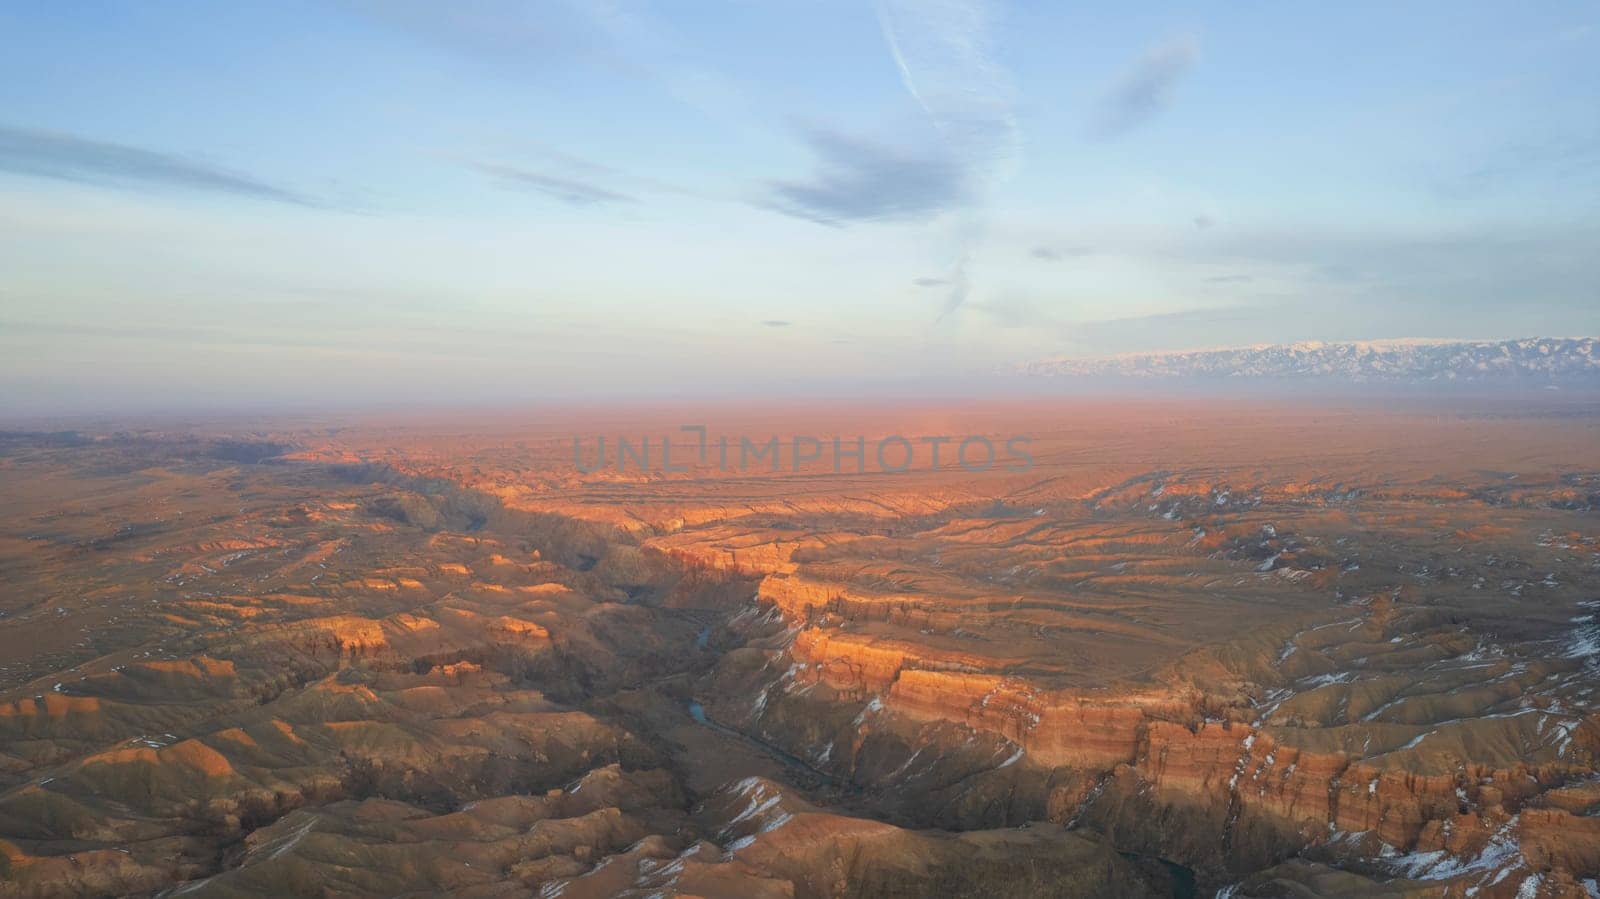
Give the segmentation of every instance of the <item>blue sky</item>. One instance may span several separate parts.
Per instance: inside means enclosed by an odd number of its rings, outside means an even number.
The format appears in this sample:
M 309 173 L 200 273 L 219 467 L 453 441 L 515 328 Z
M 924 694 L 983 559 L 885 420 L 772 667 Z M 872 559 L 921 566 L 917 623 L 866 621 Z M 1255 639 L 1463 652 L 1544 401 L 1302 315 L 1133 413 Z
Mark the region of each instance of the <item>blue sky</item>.
M 36 3 L 0 5 L 0 383 L 11 409 L 102 409 L 194 405 L 479 401 L 744 390 L 818 392 L 893 382 L 941 388 L 1032 358 L 1314 339 L 1568 335 L 1600 332 L 1600 9 L 1599 4 L 1082 4 L 975 1 L 460 2 Z

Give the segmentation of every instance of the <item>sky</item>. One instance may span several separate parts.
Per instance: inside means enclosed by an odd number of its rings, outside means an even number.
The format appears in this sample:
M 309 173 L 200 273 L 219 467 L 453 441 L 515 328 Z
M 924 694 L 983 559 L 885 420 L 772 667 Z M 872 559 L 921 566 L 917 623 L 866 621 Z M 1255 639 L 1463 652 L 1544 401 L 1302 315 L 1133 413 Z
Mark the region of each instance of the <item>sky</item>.
M 1571 336 L 1600 334 L 1600 3 L 1078 4 L 992 0 L 729 0 L 698 2 L 430 0 L 0 3 L 0 412 L 470 403 L 716 393 L 848 393 L 888 384 L 945 390 L 1031 359 L 1322 339 Z

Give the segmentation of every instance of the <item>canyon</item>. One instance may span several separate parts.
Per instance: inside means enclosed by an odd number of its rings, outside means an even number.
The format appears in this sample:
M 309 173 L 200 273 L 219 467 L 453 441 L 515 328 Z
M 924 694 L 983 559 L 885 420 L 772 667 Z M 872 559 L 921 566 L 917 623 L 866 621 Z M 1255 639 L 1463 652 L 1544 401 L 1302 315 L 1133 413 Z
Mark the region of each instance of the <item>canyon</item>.
M 1528 396 L 1294 401 L 1080 397 L 949 404 L 804 404 L 691 411 L 555 409 L 515 414 L 90 424 L 0 434 L 0 896 L 1378 896 L 1579 897 L 1600 893 L 1600 404 L 1586 393 L 1541 391 Z M 679 426 L 702 420 L 715 437 L 968 434 L 1029 438 L 1027 470 L 937 465 L 923 442 L 905 471 L 836 471 L 828 459 L 726 472 Z M 575 467 L 575 437 L 672 434 L 683 471 Z

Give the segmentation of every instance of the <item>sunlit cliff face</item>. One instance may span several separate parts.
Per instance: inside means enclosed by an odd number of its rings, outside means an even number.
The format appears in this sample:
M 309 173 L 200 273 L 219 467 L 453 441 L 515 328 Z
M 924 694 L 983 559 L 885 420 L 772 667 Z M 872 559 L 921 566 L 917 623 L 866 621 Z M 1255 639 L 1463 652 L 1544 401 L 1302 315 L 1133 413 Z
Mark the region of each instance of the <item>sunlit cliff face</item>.
M 1028 434 L 1036 465 L 1026 473 L 921 464 L 905 472 L 577 470 L 570 456 L 572 434 L 670 433 L 687 452 L 699 444 L 680 416 L 615 413 L 547 420 L 262 423 L 250 430 L 6 434 L 0 470 L 6 488 L 0 554 L 11 586 L 0 609 L 0 895 L 400 893 L 614 895 L 1194 895 L 1203 891 L 1581 896 L 1600 864 L 1594 699 L 1597 473 L 1583 468 L 1596 433 L 1582 400 L 1549 397 L 1519 404 L 1431 405 L 1070 402 L 750 411 L 707 423 L 714 433 Z

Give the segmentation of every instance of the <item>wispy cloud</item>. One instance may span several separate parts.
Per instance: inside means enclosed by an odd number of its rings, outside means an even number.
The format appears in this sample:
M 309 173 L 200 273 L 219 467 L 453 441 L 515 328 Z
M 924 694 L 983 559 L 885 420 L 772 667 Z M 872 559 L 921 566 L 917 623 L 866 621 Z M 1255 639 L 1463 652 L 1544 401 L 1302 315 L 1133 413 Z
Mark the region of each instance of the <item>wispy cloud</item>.
M 950 283 L 949 279 L 941 277 L 921 277 L 914 279 L 913 285 L 924 288 L 931 288 L 945 286 Z
M 636 198 L 630 195 L 578 179 L 549 174 L 496 163 L 470 162 L 469 167 L 490 176 L 498 182 L 510 187 L 535 191 L 573 206 L 592 206 L 606 204 L 635 202 Z
M 982 202 L 988 189 L 1012 176 L 1020 154 L 1021 138 L 1015 115 L 1015 90 L 1008 72 L 994 61 L 993 41 L 994 10 L 988 0 L 878 0 L 876 7 L 881 29 L 906 90 L 927 116 L 941 140 L 941 155 L 959 169 L 964 201 L 959 243 L 940 320 L 963 304 L 971 288 L 967 274 L 968 262 L 977 252 L 982 233 Z
M 741 123 L 755 112 L 739 81 L 725 76 L 717 69 L 706 64 L 707 57 L 685 42 L 671 22 L 648 11 L 649 4 L 617 2 L 613 0 L 566 0 L 565 5 L 589 19 L 607 39 L 609 49 L 604 61 L 613 69 L 633 72 L 660 85 L 677 101 L 707 117 L 731 125 Z M 535 7 L 541 15 L 545 7 L 554 4 L 539 4 Z
M 1541 185 L 1564 191 L 1593 191 L 1600 177 L 1600 131 L 1585 133 L 1570 133 L 1523 139 L 1501 147 L 1479 159 L 1476 164 L 1458 174 L 1437 180 L 1435 190 L 1440 197 L 1452 200 L 1463 199 L 1498 190 L 1526 190 L 1533 185 Z
M 1049 310 L 1031 298 L 1014 292 L 1004 293 L 982 302 L 973 303 L 971 308 L 982 314 L 997 327 L 1011 329 L 1027 328 L 1036 329 L 1060 329 L 1063 323 Z
M 886 146 L 830 130 L 813 128 L 803 134 L 817 158 L 817 170 L 806 180 L 771 180 L 760 203 L 787 214 L 830 225 L 886 220 L 927 219 L 970 199 L 969 171 L 956 160 L 937 150 L 930 154 Z
M 1096 137 L 1107 138 L 1119 136 L 1138 127 L 1171 105 L 1179 84 L 1199 59 L 1199 43 L 1193 36 L 1181 36 L 1153 46 L 1120 75 L 1102 96 L 1096 108 L 1091 133 Z
M 1297 308 L 1293 303 L 1278 302 L 1261 305 L 1239 304 L 1198 308 L 1125 317 L 1073 322 L 1064 329 L 1067 342 L 1075 351 L 1096 355 L 1127 351 L 1143 345 L 1168 350 L 1222 345 L 1228 343 L 1300 339 L 1307 331 L 1299 329 L 1290 310 Z
M 1584 41 L 1595 35 L 1596 31 L 1594 27 L 1587 23 L 1579 23 L 1560 30 L 1556 37 L 1556 42 L 1563 43 Z
M 726 122 L 743 118 L 750 112 L 739 82 L 724 76 L 682 40 L 670 17 L 652 13 L 646 4 L 599 0 L 567 0 L 531 3 L 524 0 L 343 0 L 343 4 L 375 23 L 481 65 L 487 64 L 538 77 L 565 65 L 575 64 L 657 85 L 674 100 L 708 117 Z
M 791 326 L 792 322 L 786 320 L 770 319 L 761 321 L 761 324 L 767 327 L 776 328 L 786 328 Z
M 181 156 L 57 132 L 39 131 L 0 125 L 0 172 L 86 183 L 159 190 L 173 189 L 224 194 L 307 207 L 322 205 L 300 193 L 244 175 Z
M 970 243 L 962 252 L 955 262 L 947 279 L 948 287 L 945 303 L 938 317 L 941 321 L 962 307 L 966 302 L 971 290 L 968 268 L 971 256 Z
M 1030 255 L 1037 259 L 1048 261 L 1059 261 L 1069 258 L 1082 257 L 1092 255 L 1094 251 L 1092 248 L 1083 246 L 1062 246 L 1039 245 L 1032 248 Z
M 1001 166 L 1012 161 L 1020 141 L 1014 110 L 1014 89 L 1006 70 L 993 61 L 992 26 L 995 14 L 986 0 L 879 0 L 877 7 L 880 24 L 906 90 L 929 117 L 952 152 L 976 167 Z
M 594 41 L 580 41 L 583 17 L 564 13 L 560 6 L 551 3 L 540 9 L 504 0 L 461 0 L 455 3 L 443 4 L 427 0 L 343 0 L 338 4 L 375 23 L 441 47 L 468 54 L 477 59 L 501 57 L 526 61 L 530 50 L 538 50 L 542 54 L 557 54 L 578 48 L 587 49 Z

